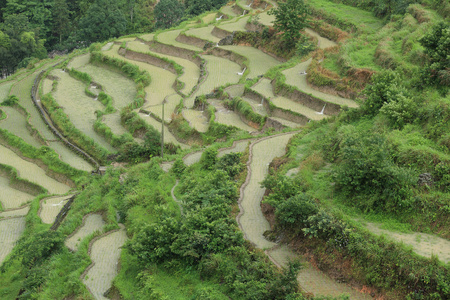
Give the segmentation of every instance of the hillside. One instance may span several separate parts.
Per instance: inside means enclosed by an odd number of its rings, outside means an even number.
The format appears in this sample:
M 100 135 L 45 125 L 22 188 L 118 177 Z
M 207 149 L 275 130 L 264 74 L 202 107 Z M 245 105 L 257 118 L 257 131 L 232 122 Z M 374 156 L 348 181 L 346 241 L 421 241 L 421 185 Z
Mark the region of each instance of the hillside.
M 87 38 L 70 53 L 42 60 L 26 58 L 27 65 L 0 82 L 0 299 L 448 299 L 450 295 L 450 48 L 449 6 L 446 1 L 356 1 L 314 0 L 210 2 L 207 7 L 192 1 L 185 2 L 182 10 L 172 1 L 137 1 L 129 12 L 120 2 L 117 9 L 137 15 L 131 28 L 100 37 L 81 25 L 93 16 L 90 11 L 103 0 L 95 0 L 90 8 L 79 5 L 77 38 Z M 9 0 L 2 21 L 9 25 L 12 5 Z M 295 29 L 283 23 L 294 10 Z M 144 16 L 144 7 L 151 10 L 151 17 Z M 3 71 L 16 68 L 3 65 Z

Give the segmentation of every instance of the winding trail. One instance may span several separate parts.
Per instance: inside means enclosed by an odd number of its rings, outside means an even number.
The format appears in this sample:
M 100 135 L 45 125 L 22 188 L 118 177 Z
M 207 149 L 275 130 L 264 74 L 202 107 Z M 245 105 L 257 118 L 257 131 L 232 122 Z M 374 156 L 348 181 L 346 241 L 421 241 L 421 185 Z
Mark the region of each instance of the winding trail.
M 260 182 L 264 179 L 268 172 L 268 166 L 272 160 L 276 157 L 282 156 L 285 152 L 285 148 L 289 140 L 295 133 L 286 133 L 255 140 L 250 144 L 249 153 L 249 160 L 247 163 L 248 174 L 245 183 L 241 186 L 239 203 L 240 211 L 237 217 L 237 221 L 244 235 L 244 237 L 257 247 L 264 250 L 274 264 L 279 267 L 287 267 L 288 261 L 299 257 L 285 245 L 280 245 L 266 240 L 263 235 L 266 230 L 270 230 L 270 225 L 262 213 L 260 203 L 266 190 L 260 186 Z M 371 297 L 354 290 L 346 285 L 338 283 L 331 279 L 326 275 L 306 262 L 304 262 L 304 266 L 297 276 L 297 280 L 303 290 L 314 295 L 337 296 L 344 294 L 350 295 L 350 299 L 371 299 Z

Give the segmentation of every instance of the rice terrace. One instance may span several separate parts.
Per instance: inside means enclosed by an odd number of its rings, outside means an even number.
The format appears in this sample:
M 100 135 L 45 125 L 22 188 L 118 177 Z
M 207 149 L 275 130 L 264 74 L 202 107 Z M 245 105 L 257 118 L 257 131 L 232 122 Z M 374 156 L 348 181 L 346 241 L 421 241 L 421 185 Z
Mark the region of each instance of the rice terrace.
M 43 1 L 7 0 L 0 4 L 0 237 L 0 299 L 283 299 L 287 300 L 326 299 L 450 299 L 450 3 L 446 0 L 245 0 L 221 1 L 138 0 Z

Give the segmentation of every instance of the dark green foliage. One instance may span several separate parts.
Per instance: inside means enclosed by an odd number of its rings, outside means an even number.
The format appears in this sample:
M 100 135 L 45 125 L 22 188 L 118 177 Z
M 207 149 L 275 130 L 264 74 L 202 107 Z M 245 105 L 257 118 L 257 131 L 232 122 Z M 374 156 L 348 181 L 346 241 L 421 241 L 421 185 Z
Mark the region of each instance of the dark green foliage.
M 420 39 L 420 43 L 425 47 L 425 52 L 428 56 L 429 60 L 427 67 L 424 71 L 424 81 L 430 83 L 436 83 L 441 85 L 448 88 L 450 84 L 450 26 L 448 23 L 440 22 L 434 26 L 430 32 Z
M 201 157 L 200 162 L 202 166 L 203 169 L 208 170 L 213 170 L 215 167 L 217 159 L 217 155 L 218 153 L 217 149 L 210 147 L 204 151 Z
M 222 6 L 226 4 L 228 2 L 225 0 L 187 0 L 185 1 L 186 13 L 187 15 L 196 16 L 201 14 L 204 12 L 208 11 L 217 10 Z
M 44 231 L 28 237 L 19 240 L 17 247 L 14 252 L 22 257 L 21 263 L 25 266 L 30 268 L 34 266 L 38 265 L 44 262 L 44 261 L 62 248 L 64 243 L 64 236 L 59 232 L 54 231 L 50 230 L 51 231 Z
M 80 39 L 89 43 L 106 40 L 113 37 L 117 37 L 125 33 L 127 22 L 123 13 L 119 8 L 118 2 L 113 0 L 95 0 L 95 2 L 89 6 L 89 8 L 84 16 L 79 22 L 80 34 L 79 32 Z
M 354 197 L 355 205 L 368 210 L 375 210 L 400 211 L 411 207 L 412 203 L 411 200 L 412 193 L 411 188 L 414 180 L 410 171 L 395 165 L 388 144 L 383 136 L 376 134 L 369 134 L 362 132 L 358 133 L 351 129 L 343 135 L 340 144 L 339 156 L 340 162 L 334 177 L 336 182 L 336 189 L 344 193 L 345 195 Z
M 156 27 L 161 28 L 169 28 L 178 24 L 181 20 L 184 14 L 184 5 L 176 0 L 162 0 L 155 6 L 154 10 L 156 21 Z
M 174 163 L 171 169 L 171 172 L 175 174 L 178 178 L 179 177 L 182 175 L 186 168 L 186 166 L 181 158 L 177 158 Z
M 308 218 L 318 212 L 318 207 L 310 197 L 305 194 L 301 193 L 287 199 L 276 204 L 276 214 L 277 220 L 283 227 L 294 228 L 301 228 L 305 225 Z
M 265 122 L 265 117 L 261 115 L 254 112 L 253 109 L 250 104 L 238 97 L 237 97 L 233 99 L 232 99 L 230 103 L 234 110 L 235 110 L 244 115 L 248 120 L 253 122 L 261 126 L 263 126 Z
M 295 47 L 296 49 L 296 54 L 300 56 L 304 56 L 311 52 L 312 51 L 316 50 L 317 47 L 315 41 L 311 41 L 311 39 L 304 35 L 300 35 L 298 42 L 297 42 Z
M 287 2 L 280 2 L 278 8 L 273 9 L 268 13 L 275 16 L 275 20 L 274 25 L 277 30 L 283 32 L 283 39 L 289 49 L 295 46 L 301 35 L 300 31 L 306 27 L 307 23 L 307 19 L 308 11 L 307 7 L 302 0 L 287 0 Z
M 242 172 L 245 166 L 245 165 L 241 163 L 241 153 L 229 153 L 220 158 L 219 159 L 216 164 L 216 168 L 219 169 L 223 170 L 227 173 L 230 178 L 234 178 L 235 177 Z
M 20 99 L 16 96 L 14 95 L 9 95 L 1 104 L 1 105 L 8 106 L 13 106 L 17 104 L 18 104 L 19 100 Z

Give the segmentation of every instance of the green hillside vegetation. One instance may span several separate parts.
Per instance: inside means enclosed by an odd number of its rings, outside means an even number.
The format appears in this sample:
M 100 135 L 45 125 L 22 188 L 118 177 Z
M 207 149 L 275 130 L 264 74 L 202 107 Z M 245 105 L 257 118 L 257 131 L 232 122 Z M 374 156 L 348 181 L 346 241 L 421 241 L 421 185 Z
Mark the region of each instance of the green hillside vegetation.
M 51 1 L 5 0 L 0 5 L 0 68 L 5 77 L 0 85 L 0 299 L 266 299 L 450 299 L 450 30 L 448 1 L 370 0 L 203 1 L 199 0 L 77 1 Z M 52 50 L 71 51 L 53 59 L 40 61 Z

